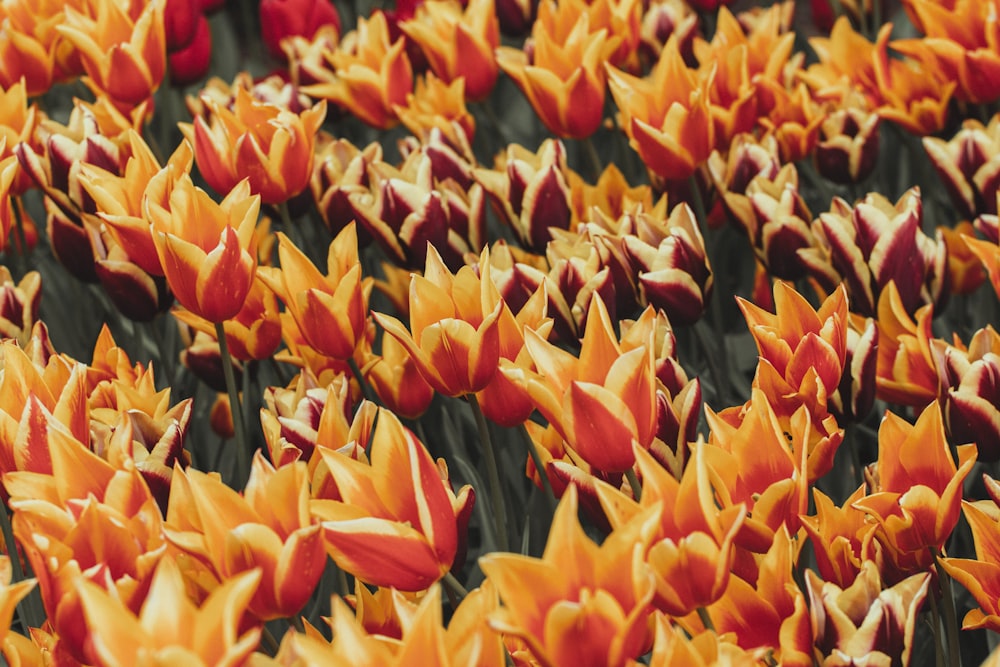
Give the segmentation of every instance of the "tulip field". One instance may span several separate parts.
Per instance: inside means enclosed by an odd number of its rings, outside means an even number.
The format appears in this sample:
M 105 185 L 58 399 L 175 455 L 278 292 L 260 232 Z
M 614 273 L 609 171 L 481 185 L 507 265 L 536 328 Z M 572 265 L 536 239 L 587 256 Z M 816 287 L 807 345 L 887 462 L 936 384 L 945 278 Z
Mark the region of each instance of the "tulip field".
M 1000 0 L 118 0 L 2 0 L 0 7 L 0 651 L 7 666 L 707 667 L 713 665 L 1000 667 L 1000 272 Z

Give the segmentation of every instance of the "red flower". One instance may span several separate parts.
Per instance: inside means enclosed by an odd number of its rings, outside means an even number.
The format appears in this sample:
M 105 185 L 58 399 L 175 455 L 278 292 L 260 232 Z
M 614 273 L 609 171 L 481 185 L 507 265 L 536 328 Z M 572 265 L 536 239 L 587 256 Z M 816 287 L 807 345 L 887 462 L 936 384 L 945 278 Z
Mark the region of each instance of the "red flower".
M 262 0 L 260 4 L 261 36 L 272 56 L 282 57 L 281 41 L 286 37 L 297 36 L 312 38 L 320 27 L 326 25 L 333 25 L 339 34 L 341 30 L 341 21 L 335 6 L 328 0 Z

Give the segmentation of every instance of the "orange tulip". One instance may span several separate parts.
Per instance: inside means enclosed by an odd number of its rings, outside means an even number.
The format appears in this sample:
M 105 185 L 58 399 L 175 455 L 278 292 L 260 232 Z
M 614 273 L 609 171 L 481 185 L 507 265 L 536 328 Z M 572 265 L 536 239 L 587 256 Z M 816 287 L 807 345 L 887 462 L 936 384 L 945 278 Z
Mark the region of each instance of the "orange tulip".
M 150 98 L 160 85 L 166 70 L 166 40 L 164 26 L 164 1 L 148 2 L 137 15 L 132 15 L 114 0 L 94 0 L 89 8 L 94 13 L 87 15 L 68 5 L 65 11 L 65 23 L 55 29 L 77 49 L 88 76 L 86 80 L 95 89 L 108 95 L 117 107 L 124 110 L 131 109 Z
M 715 132 L 710 111 L 707 82 L 686 66 L 675 38 L 671 38 L 664 48 L 650 75 L 641 79 L 609 67 L 609 83 L 611 91 L 622 117 L 622 128 L 630 138 L 630 144 L 653 174 L 666 181 L 686 180 L 708 158 L 715 143 Z
M 140 608 L 130 608 L 95 584 L 85 580 L 79 583 L 77 590 L 84 612 L 88 664 L 103 667 L 127 664 L 140 664 L 145 661 L 162 662 L 178 661 L 191 665 L 240 664 L 249 658 L 258 645 L 261 627 L 247 628 L 243 622 L 244 611 L 261 579 L 261 570 L 257 568 L 233 577 L 216 589 L 197 607 L 188 596 L 181 570 L 171 557 L 161 559 Z
M 500 349 L 499 319 L 507 304 L 489 295 L 495 288 L 491 282 L 476 276 L 471 266 L 464 266 L 455 275 L 449 271 L 434 247 L 428 245 L 425 276 L 413 275 L 410 282 L 409 307 L 412 334 L 396 318 L 379 313 L 374 315 L 376 321 L 407 349 L 424 378 L 436 391 L 449 396 L 461 396 L 480 391 L 488 385 L 497 371 Z M 483 250 L 480 267 L 488 262 L 488 250 Z
M 746 510 L 744 506 L 730 506 L 721 511 L 715 505 L 705 458 L 697 453 L 707 445 L 700 443 L 679 481 L 640 447 L 635 447 L 636 465 L 642 481 L 642 499 L 638 504 L 620 491 L 605 483 L 599 483 L 597 491 L 602 507 L 614 529 L 619 529 L 643 510 L 662 504 L 661 519 L 644 560 L 652 566 L 656 579 L 656 593 L 653 603 L 656 608 L 674 617 L 681 618 L 718 600 L 726 589 L 730 575 L 733 541 L 742 523 Z
M 480 558 L 480 566 L 500 594 L 503 606 L 492 615 L 490 623 L 496 631 L 523 639 L 543 667 L 566 665 L 622 667 L 648 650 L 650 640 L 647 620 L 655 588 L 652 568 L 641 560 L 640 554 L 647 548 L 659 522 L 659 505 L 641 512 L 625 525 L 615 530 L 598 546 L 587 537 L 577 519 L 577 492 L 575 486 L 569 486 L 556 511 L 543 556 L 539 559 L 515 554 L 492 553 Z
M 25 579 L 11 584 L 13 571 L 9 556 L 0 556 L 0 645 L 6 644 L 6 640 L 19 602 L 35 587 L 37 580 L 33 579 Z M 3 654 L 6 654 L 6 646 L 4 646 Z
M 28 142 L 35 145 L 37 151 L 39 147 L 35 139 L 35 131 L 41 116 L 38 111 L 37 104 L 28 105 L 28 90 L 23 78 L 13 84 L 0 90 L 0 135 L 6 139 L 5 147 L 0 154 L 6 157 L 13 154 L 15 146 L 21 142 Z M 31 180 L 22 170 L 18 169 L 11 188 L 13 194 L 18 195 L 22 194 L 31 186 Z
M 887 401 L 922 408 L 935 399 L 944 391 L 938 366 L 938 357 L 932 331 L 933 306 L 929 305 L 919 308 L 913 318 L 908 314 L 894 283 L 890 283 L 879 298 L 877 323 L 879 331 L 879 341 L 876 384 L 878 397 Z
M 768 649 L 763 647 L 752 650 L 743 649 L 734 643 L 732 635 L 720 637 L 717 633 L 707 630 L 691 635 L 679 626 L 672 623 L 668 616 L 658 612 L 655 616 L 655 638 L 649 662 L 650 667 L 709 667 L 722 664 L 743 667 L 749 667 L 767 661 Z
M 548 22 L 542 18 L 538 19 L 532 32 L 532 56 L 521 50 L 503 46 L 497 50 L 497 61 L 506 74 L 512 78 L 528 99 L 536 113 L 550 131 L 563 138 L 584 138 L 594 133 L 602 122 L 607 74 L 602 65 L 616 49 L 620 41 L 601 30 L 592 31 L 587 14 L 581 14 L 563 42 L 545 30 Z M 539 9 L 542 14 L 555 12 L 556 3 L 544 2 Z
M 145 214 L 151 224 L 155 246 L 168 283 L 181 305 L 201 317 L 214 323 L 222 322 L 235 316 L 240 311 L 252 285 L 257 262 L 255 230 L 260 203 L 259 195 L 251 196 L 248 181 L 241 181 L 218 205 L 202 190 L 196 187 L 188 174 L 182 174 L 176 181 L 167 201 L 162 203 L 146 199 Z
M 7 266 L 0 266 L 0 338 L 15 339 L 23 348 L 27 345 L 38 316 L 41 293 L 41 274 L 35 271 L 30 271 L 24 275 L 19 283 L 15 283 Z
M 48 2 L 26 1 L 8 3 L 0 12 L 0 17 L 6 23 L 4 31 L 0 31 L 0 86 L 7 90 L 22 81 L 26 84 L 27 94 L 33 97 L 42 95 L 48 91 L 54 81 L 70 74 L 61 70 L 57 61 L 57 52 L 65 50 L 65 45 L 55 27 L 64 21 L 65 3 L 53 1 Z
M 335 71 L 330 80 L 302 87 L 302 92 L 313 97 L 331 100 L 374 128 L 387 129 L 399 123 L 392 107 L 406 104 L 406 95 L 412 91 L 413 70 L 405 51 L 404 37 L 390 43 L 388 23 L 383 12 L 374 12 L 369 19 L 359 19 L 357 30 L 345 36 L 340 48 L 324 55 Z
M 396 105 L 393 109 L 405 127 L 426 144 L 433 129 L 440 131 L 447 143 L 455 147 L 471 145 L 475 131 L 475 118 L 468 110 L 465 103 L 465 79 L 460 77 L 448 83 L 429 72 L 417 79 L 413 93 L 407 94 L 406 105 Z
M 207 98 L 202 99 L 208 113 L 195 117 L 193 126 L 181 125 L 182 130 L 194 147 L 195 160 L 203 177 L 216 192 L 228 193 L 244 178 L 249 181 L 251 193 L 259 194 L 264 204 L 280 204 L 299 194 L 308 186 L 312 172 L 315 137 L 325 117 L 326 105 L 324 101 L 297 114 L 287 108 L 257 100 L 244 87 L 237 87 L 230 109 Z
M 734 633 L 736 643 L 742 648 L 749 650 L 770 646 L 774 651 L 773 658 L 780 665 L 813 666 L 813 637 L 805 596 L 793 578 L 800 546 L 783 527 L 775 533 L 773 543 L 757 564 L 758 574 L 755 581 L 747 581 L 737 576 L 730 577 L 729 586 L 721 599 L 706 609 L 719 635 Z
M 976 558 L 942 558 L 940 562 L 948 574 L 971 593 L 980 608 L 968 611 L 963 622 L 963 629 L 971 630 L 984 627 L 996 631 L 1000 630 L 1000 558 L 998 521 L 1000 514 L 995 503 L 990 501 L 969 502 L 963 501 L 963 512 L 971 527 L 974 540 Z M 987 484 L 996 482 L 986 475 Z
M 399 24 L 402 31 L 420 47 L 434 73 L 444 81 L 450 83 L 461 77 L 465 79 L 465 93 L 470 100 L 484 100 L 493 89 L 498 73 L 494 52 L 499 44 L 499 24 L 494 8 L 494 0 L 470 0 L 466 3 L 460 3 L 456 0 L 433 0 L 417 5 L 414 17 Z
M 223 584 L 254 570 L 260 571 L 260 583 L 243 607 L 260 620 L 291 616 L 299 612 L 314 590 L 323 571 L 325 557 L 319 525 L 309 515 L 309 494 L 306 464 L 298 461 L 275 470 L 258 451 L 254 458 L 250 477 L 243 496 L 223 484 L 218 477 L 190 469 L 186 473 L 176 468 L 164 529 L 166 537 L 176 549 L 190 557 L 189 576 L 201 586 Z
M 322 521 L 324 539 L 329 553 L 339 566 L 366 583 L 409 591 L 425 590 L 451 570 L 464 538 L 462 522 L 467 520 L 476 495 L 470 486 L 463 487 L 456 496 L 451 490 L 443 463 L 436 464 L 422 443 L 389 412 L 381 409 L 371 439 L 371 463 L 354 459 L 324 447 L 318 450 L 333 479 L 339 499 L 313 499 L 311 507 L 312 515 Z
M 394 336 L 383 336 L 380 354 L 376 355 L 367 350 L 365 363 L 361 370 L 383 404 L 399 416 L 410 419 L 416 419 L 426 411 L 434 396 L 434 391 L 421 374 L 416 362 L 404 346 Z
M 369 173 L 368 166 L 373 163 L 382 161 L 382 145 L 374 141 L 363 149 L 359 149 L 345 139 L 341 138 L 320 145 L 317 149 L 311 185 L 314 200 L 325 224 L 332 233 L 337 234 L 356 217 L 348 195 L 354 191 L 364 191 L 369 189 Z M 363 241 L 366 246 L 371 240 L 366 238 Z
M 619 344 L 603 301 L 596 297 L 591 303 L 579 358 L 550 343 L 530 329 L 525 331 L 525 347 L 538 371 L 525 371 L 527 390 L 539 411 L 578 455 L 591 466 L 606 472 L 623 472 L 634 464 L 633 442 L 644 448 L 649 448 L 655 435 L 656 417 L 655 372 L 651 342 L 625 351 Z M 505 362 L 503 373 L 512 374 L 510 363 Z
M 876 465 L 877 483 L 869 495 L 855 502 L 854 506 L 867 512 L 878 522 L 880 529 L 874 536 L 884 546 L 893 564 L 907 574 L 929 567 L 933 557 L 930 552 L 940 552 L 958 521 L 961 504 L 963 482 L 976 460 L 975 445 L 958 446 L 958 468 L 952 456 L 945 434 L 941 408 L 938 403 L 932 403 L 922 411 L 913 426 L 890 412 L 886 413 L 879 430 L 879 457 Z
M 801 516 L 802 525 L 812 544 L 816 557 L 818 571 L 823 580 L 844 588 L 849 587 L 861 570 L 864 559 L 873 554 L 867 553 L 863 546 L 871 542 L 871 535 L 878 526 L 868 520 L 864 511 L 853 505 L 864 496 L 866 488 L 862 485 L 848 497 L 842 507 L 837 507 L 832 500 L 818 489 L 813 489 L 816 512 L 815 516 Z

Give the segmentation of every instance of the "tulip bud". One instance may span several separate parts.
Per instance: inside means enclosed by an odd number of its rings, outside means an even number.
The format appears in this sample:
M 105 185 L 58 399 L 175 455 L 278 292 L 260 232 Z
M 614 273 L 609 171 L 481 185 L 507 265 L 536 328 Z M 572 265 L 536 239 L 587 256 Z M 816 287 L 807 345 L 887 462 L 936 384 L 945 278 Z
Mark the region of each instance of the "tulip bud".
M 197 82 L 207 74 L 211 59 L 212 43 L 210 26 L 206 18 L 202 15 L 198 18 L 193 37 L 185 47 L 168 53 L 170 82 L 176 86 L 186 86 Z
M 820 126 L 820 140 L 816 148 L 815 159 L 817 169 L 822 176 L 836 183 L 846 184 L 862 182 L 869 176 L 877 163 L 879 151 L 879 131 L 881 119 L 876 113 L 855 108 L 844 108 L 833 111 Z
M 279 58 L 283 55 L 281 43 L 286 37 L 297 36 L 312 38 L 320 27 L 331 25 L 339 34 L 341 30 L 341 20 L 335 6 L 328 0 L 261 0 L 259 8 L 261 27 L 261 36 L 272 57 Z
M 964 121 L 961 129 L 948 141 L 934 137 L 924 137 L 923 145 L 961 217 L 969 221 L 982 214 L 997 214 L 997 194 L 1000 187 L 1000 117 L 994 117 L 987 126 L 974 119 Z

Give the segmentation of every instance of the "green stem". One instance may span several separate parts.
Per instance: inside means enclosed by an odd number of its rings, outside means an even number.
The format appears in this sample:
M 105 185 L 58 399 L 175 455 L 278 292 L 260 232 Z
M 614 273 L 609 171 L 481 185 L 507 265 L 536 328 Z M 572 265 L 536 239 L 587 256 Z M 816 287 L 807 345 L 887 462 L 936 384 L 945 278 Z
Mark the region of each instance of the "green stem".
M 944 648 L 942 644 L 941 633 L 941 618 L 936 596 L 932 594 L 929 596 L 931 611 L 931 621 L 935 647 L 935 667 L 945 667 Z
M 633 467 L 631 467 L 625 470 L 624 474 L 629 483 L 633 497 L 637 502 L 641 500 L 642 488 L 635 471 Z
M 357 362 L 353 357 L 348 357 L 347 362 L 353 375 L 360 386 L 363 395 L 365 399 L 377 405 L 379 404 L 378 399 L 371 387 L 365 379 Z
M 961 657 L 959 639 L 959 630 L 954 598 L 951 589 L 951 579 L 941 564 L 940 553 L 931 546 L 931 552 L 934 558 L 935 568 L 938 578 L 942 596 L 946 637 L 948 648 L 948 659 L 949 667 L 961 667 Z
M 26 578 L 20 559 L 8 509 L 5 505 L 0 510 L 0 526 L 12 570 L 12 584 L 22 581 Z M 17 606 L 18 615 L 21 620 L 22 627 L 26 635 L 29 627 L 40 628 L 44 619 L 39 616 L 35 605 L 37 588 L 30 592 Z
M 449 570 L 444 576 L 441 581 L 443 585 L 449 589 L 458 599 L 459 602 L 468 595 L 468 591 Z
M 583 148 L 591 167 L 595 181 L 600 178 L 603 169 L 603 165 L 591 137 L 589 136 L 578 141 Z
M 266 625 L 262 627 L 260 643 L 265 652 L 271 657 L 273 657 L 278 653 L 279 647 L 278 643 L 275 638 Z
M 468 394 L 466 398 L 473 411 L 482 446 L 487 469 L 490 491 L 490 497 L 494 523 L 499 549 L 503 551 L 509 551 L 507 532 L 506 506 L 494 448 L 486 420 L 482 412 L 475 394 Z
M 27 273 L 28 267 L 27 257 L 31 254 L 27 242 L 23 219 L 22 205 L 20 197 L 12 197 L 10 202 L 14 217 L 15 224 L 14 229 L 19 247 L 16 254 L 18 258 L 18 267 L 21 277 Z
M 715 632 L 716 630 L 713 622 L 711 618 L 707 609 L 703 606 L 699 606 L 696 610 L 700 620 L 706 629 Z
M 217 321 L 215 325 L 219 346 L 223 369 L 229 400 L 235 436 L 237 470 L 234 488 L 240 488 L 249 475 L 250 469 L 248 442 L 243 414 L 227 342 L 223 323 Z

